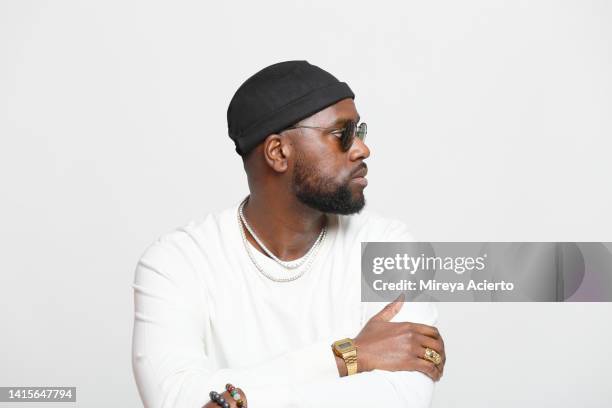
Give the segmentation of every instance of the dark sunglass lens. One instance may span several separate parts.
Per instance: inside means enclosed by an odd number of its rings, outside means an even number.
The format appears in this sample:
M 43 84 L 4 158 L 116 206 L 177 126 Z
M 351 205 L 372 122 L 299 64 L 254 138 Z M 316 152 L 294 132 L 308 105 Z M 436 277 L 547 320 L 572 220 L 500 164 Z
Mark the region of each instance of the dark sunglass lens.
M 350 148 L 353 142 L 353 138 L 355 133 L 355 123 L 351 121 L 347 123 L 344 130 L 341 141 L 342 147 L 343 150 L 346 151 Z
M 358 128 L 356 134 L 356 135 L 359 139 L 363 141 L 365 139 L 367 132 L 367 127 L 366 123 L 361 123 Z

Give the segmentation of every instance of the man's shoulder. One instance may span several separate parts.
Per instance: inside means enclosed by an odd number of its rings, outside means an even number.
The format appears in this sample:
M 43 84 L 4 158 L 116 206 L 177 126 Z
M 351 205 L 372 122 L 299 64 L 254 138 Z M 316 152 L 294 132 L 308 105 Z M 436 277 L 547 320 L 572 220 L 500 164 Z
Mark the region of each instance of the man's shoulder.
M 360 241 L 414 241 L 414 237 L 406 223 L 398 219 L 386 217 L 377 212 L 369 209 L 365 209 L 358 213 L 351 215 L 342 215 L 338 216 L 338 224 L 339 228 L 344 234 L 351 235 L 356 235 L 363 239 Z
M 161 234 L 156 238 L 152 242 L 146 249 L 143 256 L 163 250 L 166 252 L 170 251 L 186 255 L 194 251 L 204 251 L 209 248 L 220 245 L 224 239 L 233 232 L 240 234 L 237 227 L 235 232 L 231 230 L 232 222 L 237 223 L 237 206 L 233 205 L 230 207 L 215 211 L 190 220 Z

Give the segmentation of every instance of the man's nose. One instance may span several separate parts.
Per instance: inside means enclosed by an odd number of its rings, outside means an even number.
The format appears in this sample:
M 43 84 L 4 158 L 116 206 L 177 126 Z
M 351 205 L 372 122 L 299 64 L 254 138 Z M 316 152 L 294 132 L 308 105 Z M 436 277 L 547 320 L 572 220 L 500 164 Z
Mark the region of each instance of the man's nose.
M 355 161 L 360 159 L 362 160 L 368 158 L 370 155 L 370 150 L 363 140 L 358 138 L 354 138 L 353 144 L 351 146 L 349 150 L 350 160 Z

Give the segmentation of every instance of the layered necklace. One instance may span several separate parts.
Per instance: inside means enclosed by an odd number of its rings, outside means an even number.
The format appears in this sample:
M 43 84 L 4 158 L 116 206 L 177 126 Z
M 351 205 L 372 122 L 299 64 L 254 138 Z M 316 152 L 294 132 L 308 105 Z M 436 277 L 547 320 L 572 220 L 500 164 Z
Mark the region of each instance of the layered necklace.
M 327 224 L 325 224 L 314 243 L 304 256 L 297 260 L 291 261 L 284 261 L 275 256 L 262 242 L 255 233 L 245 218 L 243 211 L 244 206 L 249 197 L 247 196 L 241 203 L 238 209 L 238 219 L 239 227 L 245 248 L 250 259 L 258 271 L 267 278 L 276 282 L 289 282 L 297 279 L 306 273 L 310 268 L 327 235 Z M 251 249 L 244 231 L 243 225 L 266 254 L 287 272 L 295 270 L 298 272 L 282 277 L 276 277 L 265 271 L 257 261 Z

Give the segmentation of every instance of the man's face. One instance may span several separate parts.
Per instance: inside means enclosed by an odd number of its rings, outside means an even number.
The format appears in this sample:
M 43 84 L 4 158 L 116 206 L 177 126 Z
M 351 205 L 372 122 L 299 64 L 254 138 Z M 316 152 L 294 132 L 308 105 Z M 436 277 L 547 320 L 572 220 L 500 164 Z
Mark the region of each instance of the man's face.
M 359 122 L 360 118 L 352 99 L 345 99 L 301 121 L 297 126 L 312 126 L 326 128 L 330 130 L 301 128 L 293 130 L 296 148 L 296 156 L 293 166 L 292 189 L 301 202 L 324 213 L 350 214 L 358 212 L 365 206 L 364 188 L 367 184 L 365 177 L 367 166 L 364 161 L 370 155 L 370 151 L 363 141 L 355 138 L 352 145 L 347 152 L 342 151 L 340 140 L 332 131 L 344 128 L 348 121 Z

